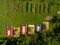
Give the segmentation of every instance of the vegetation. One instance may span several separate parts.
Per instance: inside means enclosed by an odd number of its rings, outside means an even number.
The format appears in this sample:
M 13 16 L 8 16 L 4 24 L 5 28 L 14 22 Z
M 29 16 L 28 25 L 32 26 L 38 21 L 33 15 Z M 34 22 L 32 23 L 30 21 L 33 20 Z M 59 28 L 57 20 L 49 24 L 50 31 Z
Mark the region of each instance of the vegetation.
M 60 16 L 56 14 L 58 13 L 56 13 L 59 9 L 60 11 L 60 3 L 57 3 L 60 1 L 54 0 L 28 0 L 30 1 L 26 0 L 28 1 L 24 0 L 0 0 L 0 45 L 60 45 L 60 23 L 59 25 L 60 21 Z M 38 33 L 37 33 L 31 36 L 27 36 L 27 35 L 19 37 L 20 38 L 6 38 L 5 31 L 6 25 L 11 26 L 9 25 L 16 26 L 20 26 L 22 24 L 39 24 L 44 21 L 47 21 L 45 20 L 46 16 L 48 16 L 49 15 L 53 16 L 53 18 L 50 22 L 49 20 L 50 24 L 50 30 L 48 32 L 40 33 L 42 32 Z M 37 6 L 33 7 L 35 3 L 35 5 Z M 45 28 L 44 26 L 43 28 Z

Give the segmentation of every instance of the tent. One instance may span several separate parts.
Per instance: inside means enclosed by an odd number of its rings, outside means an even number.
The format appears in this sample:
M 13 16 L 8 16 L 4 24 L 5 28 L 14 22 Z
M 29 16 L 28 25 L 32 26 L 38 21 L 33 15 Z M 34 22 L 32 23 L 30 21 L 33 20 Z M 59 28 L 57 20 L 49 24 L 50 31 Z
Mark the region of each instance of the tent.
M 35 25 L 28 25 L 28 34 L 34 34 L 35 32 Z
M 10 31 L 7 25 L 6 27 L 6 37 L 12 37 L 12 26 L 10 26 Z
M 36 32 L 40 32 L 41 30 L 41 24 L 38 24 L 38 26 L 37 24 L 35 28 Z

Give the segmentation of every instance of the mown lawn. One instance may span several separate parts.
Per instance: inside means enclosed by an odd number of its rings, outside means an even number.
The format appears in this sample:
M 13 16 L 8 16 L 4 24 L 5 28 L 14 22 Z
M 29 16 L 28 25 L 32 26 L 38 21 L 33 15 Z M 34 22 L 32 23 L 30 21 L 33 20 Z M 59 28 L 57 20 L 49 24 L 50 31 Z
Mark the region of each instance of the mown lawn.
M 45 19 L 47 15 L 52 15 L 52 16 L 56 14 L 56 11 L 57 9 L 56 9 L 57 8 L 56 5 L 53 6 L 51 10 L 51 13 L 49 14 L 46 12 L 46 13 L 42 13 L 38 15 L 38 14 L 31 14 L 31 13 L 29 13 L 30 12 L 30 9 L 28 13 L 26 13 L 26 4 L 25 4 L 26 2 L 23 1 L 20 1 L 21 2 L 20 5 L 22 5 L 23 4 L 23 8 L 21 8 L 21 12 L 15 11 L 14 9 L 12 10 L 12 9 L 9 9 L 12 8 L 12 7 L 9 8 L 10 3 L 13 3 L 13 2 L 15 3 L 18 4 L 18 0 L 15 1 L 14 0 L 0 0 L 0 37 L 5 37 L 5 29 L 7 24 L 9 27 L 11 24 L 12 26 L 20 26 L 21 24 L 40 24 L 41 22 L 46 21 Z M 47 4 L 48 3 L 48 0 L 45 2 Z M 8 12 L 11 10 L 11 13 Z M 41 11 L 44 9 L 41 9 Z M 22 11 L 22 9 L 24 10 Z M 44 8 L 42 7 L 42 8 Z M 13 13 L 13 15 L 12 14 Z M 30 5 L 30 4 L 29 4 Z M 47 5 L 46 5 L 47 6 Z M 30 7 L 30 6 L 29 6 Z M 19 9 L 20 10 L 20 9 Z

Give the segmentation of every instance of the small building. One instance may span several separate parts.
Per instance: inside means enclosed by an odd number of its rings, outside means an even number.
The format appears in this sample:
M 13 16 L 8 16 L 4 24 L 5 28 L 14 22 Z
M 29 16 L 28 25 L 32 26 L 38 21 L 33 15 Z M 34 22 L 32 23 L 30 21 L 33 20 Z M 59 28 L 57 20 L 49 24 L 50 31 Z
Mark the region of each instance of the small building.
M 35 34 L 35 25 L 28 25 L 28 34 Z

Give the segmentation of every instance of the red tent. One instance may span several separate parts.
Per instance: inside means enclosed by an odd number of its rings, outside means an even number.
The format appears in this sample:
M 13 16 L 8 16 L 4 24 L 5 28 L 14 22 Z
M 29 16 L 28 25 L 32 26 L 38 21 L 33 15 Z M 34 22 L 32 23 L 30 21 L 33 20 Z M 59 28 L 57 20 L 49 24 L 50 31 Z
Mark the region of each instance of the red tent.
M 12 26 L 10 26 L 10 30 L 9 31 L 8 26 L 6 26 L 6 37 L 10 36 L 11 38 L 12 36 Z
M 8 26 L 6 26 L 6 37 L 8 37 Z
M 26 33 L 26 29 L 27 31 L 26 25 L 22 25 L 22 34 L 25 35 Z
M 10 37 L 12 37 L 12 26 L 10 26 Z

